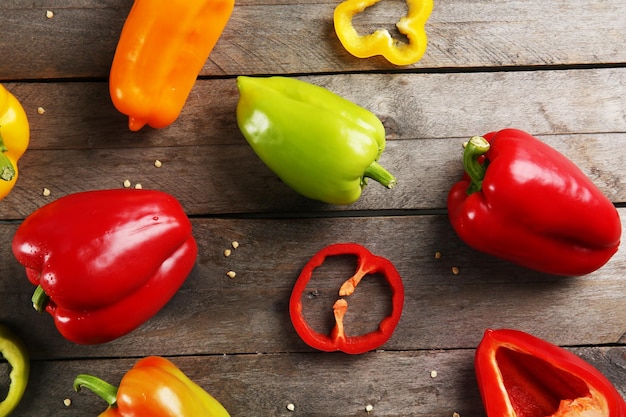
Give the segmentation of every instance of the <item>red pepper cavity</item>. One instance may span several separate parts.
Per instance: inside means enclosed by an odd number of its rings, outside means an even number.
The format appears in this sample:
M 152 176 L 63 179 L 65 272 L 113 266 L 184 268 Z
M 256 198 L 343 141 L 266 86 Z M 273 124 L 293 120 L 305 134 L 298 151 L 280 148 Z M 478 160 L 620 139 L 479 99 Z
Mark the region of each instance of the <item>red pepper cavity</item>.
M 579 357 L 560 347 L 521 331 L 505 329 L 493 330 L 488 328 L 476 352 L 475 363 L 476 373 L 484 406 L 489 417 L 570 417 L 578 416 L 601 417 L 626 417 L 626 405 L 620 395 L 610 382 L 596 369 Z
M 294 286 L 290 300 L 289 310 L 292 323 L 296 331 L 305 343 L 316 349 L 329 352 L 334 351 L 340 351 L 350 354 L 360 354 L 377 348 L 384 344 L 391 336 L 400 319 L 404 300 L 404 291 L 401 277 L 391 262 L 385 258 L 374 255 L 362 246 L 354 243 L 339 243 L 325 247 L 313 256 L 303 269 Z M 323 334 L 314 330 L 304 318 L 302 310 L 302 296 L 316 268 L 322 265 L 328 256 L 355 255 L 357 259 L 357 267 L 355 273 L 343 283 L 338 292 L 340 297 L 347 297 L 354 293 L 357 286 L 364 277 L 371 274 L 382 274 L 390 287 L 392 308 L 391 313 L 380 322 L 377 329 L 365 334 L 351 336 L 347 335 L 344 326 L 344 318 L 348 308 L 348 301 L 344 298 L 338 298 L 332 307 L 335 320 L 335 325 L 330 334 Z

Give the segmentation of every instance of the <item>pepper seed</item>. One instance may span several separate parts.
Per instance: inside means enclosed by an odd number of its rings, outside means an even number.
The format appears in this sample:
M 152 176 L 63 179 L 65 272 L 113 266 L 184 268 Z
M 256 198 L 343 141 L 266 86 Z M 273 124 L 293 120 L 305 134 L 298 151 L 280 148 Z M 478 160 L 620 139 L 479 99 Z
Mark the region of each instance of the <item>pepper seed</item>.
M 229 249 L 225 249 L 224 252 L 223 251 L 225 257 L 229 257 L 231 254 L 231 250 Z
M 295 405 L 291 403 L 287 404 L 286 408 L 290 411 L 294 411 L 295 409 Z
M 51 19 L 54 15 L 53 11 L 49 10 L 47 10 L 46 13 L 46 17 L 49 19 Z
M 47 188 L 44 188 L 42 192 L 42 195 L 46 197 L 51 195 L 51 190 Z
M 43 115 L 45 113 L 45 109 L 42 107 L 38 107 L 37 110 L 38 114 Z
M 235 272 L 231 270 L 226 273 L 227 276 L 232 279 L 236 277 L 236 273 Z
M 237 249 L 239 246 L 239 242 L 235 241 L 234 240 L 231 244 L 234 249 Z

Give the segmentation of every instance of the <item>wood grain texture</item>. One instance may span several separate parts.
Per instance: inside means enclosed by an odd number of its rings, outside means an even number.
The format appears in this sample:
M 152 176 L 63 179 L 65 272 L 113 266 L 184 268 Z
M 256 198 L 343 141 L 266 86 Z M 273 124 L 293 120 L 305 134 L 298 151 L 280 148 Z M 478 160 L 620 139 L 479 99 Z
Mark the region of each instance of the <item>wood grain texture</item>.
M 391 417 L 414 416 L 422 417 L 459 415 L 484 416 L 472 366 L 474 350 L 434 350 L 407 352 L 380 351 L 354 357 L 339 354 L 310 353 L 227 355 L 171 358 L 186 374 L 220 401 L 233 416 L 364 416 L 366 405 L 373 405 L 372 415 Z M 72 380 L 78 373 L 92 373 L 116 385 L 127 370 L 137 361 L 133 358 L 118 359 L 112 368 L 111 359 L 68 361 L 38 361 L 33 363 L 33 373 L 42 377 L 35 379 L 16 413 L 21 416 L 38 415 L 39 410 L 45 410 L 49 417 L 96 415 L 104 410 L 106 403 L 86 389 L 77 393 L 72 390 Z M 626 347 L 586 347 L 570 349 L 575 353 L 599 368 L 612 380 L 618 382 L 625 365 Z M 291 403 L 296 409 L 292 412 L 286 408 Z M 430 377 L 433 370 L 438 372 L 436 377 Z M 64 405 L 65 398 L 70 400 L 69 406 Z
M 605 267 L 588 276 L 577 278 L 551 277 L 528 271 L 471 250 L 456 237 L 445 216 L 436 215 L 314 219 L 194 219 L 194 234 L 200 247 L 197 266 L 179 292 L 157 317 L 126 337 L 100 346 L 75 346 L 58 335 L 49 316 L 35 314 L 28 300 L 33 290 L 21 266 L 12 258 L 8 248 L 2 247 L 0 276 L 11 277 L 0 285 L 0 293 L 6 294 L 3 316 L 17 328 L 37 328 L 26 336 L 35 358 L 142 356 L 149 345 L 151 353 L 165 355 L 272 353 L 308 350 L 292 329 L 287 312 L 288 299 L 298 274 L 308 259 L 322 247 L 335 242 L 359 242 L 376 254 L 392 261 L 405 281 L 405 308 L 401 322 L 385 348 L 393 350 L 434 349 L 468 349 L 477 345 L 485 328 L 511 327 L 524 330 L 562 345 L 601 345 L 618 343 L 624 333 L 623 320 L 607 320 L 607 317 L 626 317 L 625 290 L 621 273 L 626 266 L 626 255 L 620 250 Z M 311 322 L 321 325 L 330 312 L 340 281 L 332 285 L 311 286 L 317 297 L 306 304 L 312 312 Z M 355 332 L 371 331 L 386 311 L 355 303 L 359 318 L 349 322 Z M 388 297 L 374 287 L 363 287 L 361 298 L 377 300 L 375 305 L 386 306 Z M 3 225 L 1 241 L 9 241 L 17 225 Z M 222 253 L 235 240 L 241 245 L 227 258 Z M 225 276 L 230 269 L 238 274 L 233 280 Z M 348 267 L 338 279 L 350 277 Z M 452 267 L 459 267 L 459 275 L 452 274 Z M 435 259 L 435 252 L 441 252 L 443 258 Z
M 336 0 L 238 0 L 232 18 L 201 73 L 179 119 L 166 129 L 129 132 L 126 118 L 111 105 L 107 80 L 119 33 L 133 1 L 129 0 L 1 0 L 0 81 L 23 103 L 31 125 L 31 144 L 19 164 L 20 178 L 12 193 L 0 203 L 0 321 L 14 328 L 28 345 L 32 369 L 28 390 L 15 415 L 21 417 L 98 415 L 106 404 L 89 391 L 73 392 L 72 379 L 79 373 L 91 373 L 115 384 L 141 356 L 164 355 L 224 404 L 232 416 L 285 416 L 328 417 L 367 416 L 366 405 L 374 406 L 369 415 L 391 417 L 485 416 L 473 371 L 473 354 L 486 328 L 515 327 L 567 348 L 597 367 L 626 397 L 626 255 L 622 247 L 604 267 L 585 277 L 561 278 L 533 272 L 470 249 L 453 232 L 446 213 L 446 192 L 461 176 L 462 143 L 471 136 L 512 126 L 528 131 L 573 160 L 615 204 L 622 219 L 626 218 L 626 50 L 622 47 L 626 28 L 626 0 L 440 0 L 427 23 L 428 49 L 420 63 L 396 68 L 380 57 L 358 60 L 345 51 L 334 33 L 332 18 Z M 48 314 L 36 314 L 31 305 L 32 286 L 12 254 L 10 242 L 21 222 L 36 209 L 64 195 L 90 190 L 122 187 L 125 181 L 174 194 L 191 218 L 199 249 L 197 264 L 180 290 L 158 314 L 130 334 L 104 345 L 80 346 L 62 339 Z M 235 110 L 239 96 L 235 78 L 240 75 L 283 75 L 320 85 L 372 111 L 384 122 L 388 144 L 380 160 L 399 180 L 392 191 L 370 182 L 356 204 L 335 207 L 303 198 L 282 183 L 255 154 L 237 128 Z M 288 318 L 288 300 L 295 280 L 307 260 L 322 247 L 340 241 L 357 242 L 392 261 L 404 279 L 405 303 L 402 318 L 392 337 L 380 350 L 357 356 L 316 352 L 301 341 Z M 342 256 L 319 268 L 304 297 L 307 319 L 322 332 L 332 325 L 330 310 L 338 285 L 354 267 L 354 259 Z M 356 333 L 372 330 L 389 309 L 388 290 L 380 276 L 367 277 L 350 300 L 347 328 Z M 352 21 L 361 34 L 381 27 L 390 30 L 407 8 L 403 0 L 384 0 Z M 0 394 L 8 382 L 8 365 L 0 360 Z M 227 258 L 223 253 L 235 240 L 240 244 Z
M 437 3 L 426 26 L 429 37 L 428 49 L 423 59 L 409 68 L 447 68 L 574 65 L 625 62 L 626 54 L 621 45 L 626 28 L 625 20 L 614 18 L 626 14 L 626 5 L 623 0 L 614 0 L 591 3 L 581 0 L 543 1 L 539 0 L 497 1 L 445 0 Z M 231 19 L 202 72 L 203 77 L 242 74 L 294 74 L 348 71 L 393 70 L 398 69 L 380 57 L 364 60 L 354 58 L 343 49 L 334 32 L 332 17 L 336 2 L 329 1 L 283 2 L 259 2 L 250 0 L 237 3 Z M 0 63 L 0 80 L 107 77 L 120 30 L 130 7 L 130 1 L 112 0 L 103 2 L 87 1 L 27 2 L 2 2 L 0 9 L 4 24 L 0 53 L 9 59 Z M 354 21 L 361 34 L 380 27 L 391 29 L 400 16 L 396 0 L 379 3 L 364 19 Z M 46 9 L 55 12 L 52 19 L 46 19 Z

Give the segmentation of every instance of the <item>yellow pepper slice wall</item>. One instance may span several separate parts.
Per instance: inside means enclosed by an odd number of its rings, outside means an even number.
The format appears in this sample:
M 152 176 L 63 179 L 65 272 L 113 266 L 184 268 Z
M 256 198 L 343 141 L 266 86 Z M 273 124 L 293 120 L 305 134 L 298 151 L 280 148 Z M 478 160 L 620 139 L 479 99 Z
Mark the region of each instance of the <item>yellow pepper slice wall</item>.
M 334 24 L 336 33 L 344 48 L 353 55 L 359 58 L 365 58 L 377 55 L 382 55 L 390 62 L 396 65 L 408 65 L 418 62 L 425 53 L 427 45 L 427 35 L 425 29 L 425 25 L 433 9 L 433 0 L 407 0 L 408 11 L 406 16 L 402 17 L 396 24 L 397 29 L 408 38 L 409 43 L 394 39 L 386 29 L 379 29 L 372 33 L 363 36 L 359 35 L 352 23 L 353 17 L 367 8 L 379 2 L 381 0 L 347 0 L 336 7 L 334 14 Z

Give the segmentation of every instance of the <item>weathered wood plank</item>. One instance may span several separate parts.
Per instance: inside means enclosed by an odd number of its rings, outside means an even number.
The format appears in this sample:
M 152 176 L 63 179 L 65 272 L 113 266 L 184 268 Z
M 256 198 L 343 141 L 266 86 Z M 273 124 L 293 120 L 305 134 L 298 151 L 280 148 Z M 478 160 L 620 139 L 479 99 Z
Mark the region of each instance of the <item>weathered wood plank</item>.
M 374 112 L 384 122 L 389 140 L 424 138 L 464 138 L 506 127 L 517 127 L 537 135 L 619 133 L 626 131 L 626 118 L 623 110 L 626 106 L 626 68 L 606 69 L 449 74 L 346 74 L 300 77 L 305 81 L 322 86 Z M 106 83 L 10 83 L 6 85 L 22 102 L 30 119 L 32 130 L 31 149 L 47 149 L 170 146 L 240 143 L 242 138 L 237 128 L 235 112 L 239 96 L 235 79 L 198 80 L 179 118 L 168 128 L 157 130 L 146 128 L 139 132 L 129 132 L 126 117 L 113 108 Z M 43 115 L 37 113 L 39 107 L 46 109 Z
M 445 209 L 448 190 L 462 175 L 462 139 L 400 140 L 390 141 L 380 161 L 398 178 L 398 185 L 390 191 L 372 180 L 365 188 L 359 201 L 349 206 L 334 206 L 307 199 L 289 188 L 263 164 L 241 137 L 238 144 L 228 145 L 79 150 L 29 150 L 20 162 L 20 175 L 17 185 L 0 206 L 0 219 L 23 219 L 39 207 L 57 198 L 71 193 L 104 188 L 121 188 L 127 179 L 134 185 L 138 183 L 144 187 L 169 192 L 180 200 L 189 215 L 214 215 L 240 213 L 305 213 L 357 210 L 394 210 Z M 625 134 L 583 135 L 543 136 L 541 138 L 573 160 L 613 202 L 620 203 L 626 201 L 626 183 L 622 170 L 626 156 L 623 151 L 626 141 Z M 44 187 L 52 192 L 47 198 L 42 195 Z M 163 164 L 159 169 L 153 165 L 157 158 Z
M 404 280 L 406 297 L 402 320 L 385 349 L 397 350 L 470 348 L 476 346 L 485 328 L 510 327 L 527 331 L 562 345 L 597 345 L 618 343 L 625 332 L 626 305 L 623 301 L 626 296 L 622 273 L 626 264 L 626 252 L 620 250 L 609 263 L 595 273 L 579 278 L 552 277 L 526 270 L 471 250 L 456 237 L 445 216 L 399 216 L 355 218 L 262 220 L 212 219 L 193 219 L 194 233 L 200 246 L 197 266 L 179 292 L 159 314 L 135 332 L 113 342 L 98 346 L 78 346 L 64 340 L 57 332 L 48 314 L 40 316 L 33 311 L 29 299 L 33 289 L 7 245 L 0 246 L 0 277 L 0 317 L 19 329 L 31 329 L 24 336 L 37 359 L 95 357 L 140 356 L 149 345 L 151 354 L 176 355 L 291 352 L 309 350 L 293 330 L 287 312 L 288 299 L 299 272 L 309 258 L 325 245 L 343 241 L 358 242 L 392 261 Z M 348 326 L 356 332 L 371 331 L 384 314 L 388 296 L 374 278 L 361 288 L 359 297 L 354 297 L 355 309 L 363 310 L 356 321 L 351 320 Z M 344 271 L 330 283 L 324 281 L 309 288 L 318 295 L 305 304 L 312 313 L 311 320 L 323 329 L 342 278 L 347 278 L 351 269 L 349 263 L 330 263 L 330 270 Z M 0 228 L 0 241 L 9 242 L 18 224 L 2 224 Z M 241 244 L 229 258 L 222 254 L 233 240 Z M 225 275 L 230 269 L 238 274 L 233 280 Z M 452 274 L 452 267 L 459 267 L 459 275 Z M 438 250 L 444 255 L 441 259 L 434 259 Z M 359 307 L 364 300 L 370 308 Z
M 614 17 L 626 15 L 626 3 L 621 0 L 602 1 L 590 7 L 587 1 L 556 0 L 552 1 L 529 0 L 480 2 L 465 0 L 449 0 L 437 2 L 426 28 L 429 38 L 428 50 L 422 61 L 408 68 L 445 68 L 552 65 L 609 64 L 626 61 L 626 51 L 620 47 L 626 28 L 626 21 Z M 341 45 L 334 32 L 332 17 L 336 2 L 259 2 L 250 0 L 238 3 L 227 27 L 202 71 L 202 75 L 318 73 L 340 71 L 397 70 L 383 58 L 359 59 L 350 56 Z M 5 57 L 0 64 L 0 80 L 107 77 L 121 28 L 130 7 L 131 1 L 115 0 L 104 2 L 92 1 L 27 2 L 3 1 L 0 5 L 4 35 L 0 43 L 0 54 Z M 387 1 L 370 10 L 363 19 L 355 19 L 356 28 L 364 34 L 380 26 L 390 29 L 403 13 L 397 1 Z M 55 12 L 52 19 L 46 19 L 46 9 Z
M 367 187 L 361 200 L 349 209 L 408 209 L 443 208 L 448 188 L 460 175 L 460 143 L 472 135 L 511 126 L 532 132 L 576 162 L 615 203 L 626 201 L 626 189 L 621 167 L 625 162 L 624 145 L 626 126 L 623 110 L 626 106 L 626 70 L 622 69 L 420 75 L 344 75 L 309 77 L 303 79 L 323 86 L 371 110 L 383 120 L 388 134 L 388 146 L 380 161 L 399 178 L 399 186 L 388 191 L 374 183 Z M 21 176 L 15 190 L 0 206 L 0 218 L 9 219 L 23 218 L 46 201 L 40 194 L 44 187 L 52 189 L 53 197 L 84 190 L 119 187 L 125 179 L 172 193 L 182 200 L 190 215 L 251 212 L 335 210 L 300 197 L 283 185 L 260 161 L 246 143 L 236 126 L 235 111 L 238 95 L 234 80 L 200 80 L 179 120 L 169 128 L 136 133 L 128 131 L 125 118 L 114 109 L 108 98 L 106 83 L 11 83 L 9 87 L 23 102 L 31 120 L 32 138 L 29 150 L 20 162 Z M 152 166 L 155 159 L 163 160 L 164 166 L 159 171 Z M 534 93 L 519 99 L 519 92 L 530 89 Z M 42 116 L 36 112 L 39 105 L 47 109 Z
M 449 416 L 456 412 L 463 416 L 485 416 L 473 371 L 473 350 L 451 350 L 453 351 L 375 352 L 355 357 L 338 354 L 266 354 L 178 357 L 170 358 L 186 374 L 220 401 L 233 416 L 363 416 L 367 405 L 373 405 L 373 415 L 390 417 L 411 416 L 422 417 Z M 22 416 L 37 416 L 45 409 L 47 417 L 95 415 L 103 411 L 106 405 L 100 398 L 86 389 L 76 394 L 72 389 L 73 378 L 80 373 L 91 373 L 117 385 L 125 372 L 135 363 L 136 359 L 119 359 L 111 367 L 111 359 L 103 360 L 56 361 L 37 361 L 32 364 L 33 375 L 24 399 L 15 414 Z M 621 375 L 625 365 L 626 347 L 590 347 L 570 350 L 603 371 L 622 394 L 626 393 L 626 384 Z M 288 403 L 296 407 L 293 412 L 287 410 Z M 429 374 L 433 370 L 438 371 L 435 379 Z M 72 402 L 70 406 L 63 405 L 66 398 Z

